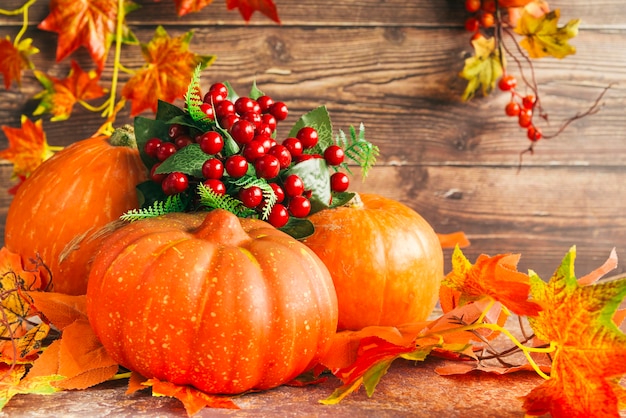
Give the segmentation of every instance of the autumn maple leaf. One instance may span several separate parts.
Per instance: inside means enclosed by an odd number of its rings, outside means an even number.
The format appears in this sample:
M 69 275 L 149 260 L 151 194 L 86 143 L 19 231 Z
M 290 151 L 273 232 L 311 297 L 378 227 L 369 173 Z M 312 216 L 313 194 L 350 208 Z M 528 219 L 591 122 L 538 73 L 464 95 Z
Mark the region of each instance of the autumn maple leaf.
M 49 146 L 47 142 L 45 133 L 42 126 L 42 120 L 33 122 L 24 115 L 21 116 L 21 128 L 15 128 L 2 125 L 2 130 L 7 137 L 9 142 L 9 148 L 0 151 L 0 158 L 6 159 L 13 163 L 13 175 L 28 177 L 41 163 L 52 155 L 59 148 Z
M 613 321 L 613 317 L 626 293 L 626 278 L 589 285 L 581 285 L 574 275 L 575 248 L 572 248 L 547 284 L 535 274 L 531 273 L 531 292 L 534 300 L 540 301 L 545 308 L 534 318 L 528 319 L 538 339 L 554 344 L 556 349 L 552 355 L 553 361 L 550 378 L 532 390 L 524 399 L 524 408 L 529 415 L 542 415 L 548 413 L 557 418 L 619 417 L 619 404 L 626 399 L 626 391 L 618 382 L 620 377 L 626 374 L 626 336 Z
M 21 83 L 21 75 L 23 70 L 35 68 L 31 60 L 29 56 L 39 52 L 38 48 L 32 47 L 32 38 L 23 39 L 15 46 L 8 35 L 5 39 L 0 39 L 0 71 L 3 75 L 5 88 L 9 89 L 13 80 L 15 80 L 19 87 Z
M 152 39 L 149 43 L 141 45 L 142 53 L 147 64 L 128 81 L 123 88 L 122 95 L 125 99 L 132 100 L 131 111 L 132 116 L 149 109 L 155 113 L 159 99 L 168 102 L 172 102 L 176 99 L 183 97 L 189 83 L 189 78 L 196 66 L 200 65 L 200 69 L 205 68 L 213 62 L 216 57 L 212 55 L 199 55 L 189 51 L 189 43 L 193 35 L 192 31 L 175 38 L 171 38 L 162 26 L 158 26 Z
M 461 299 L 474 300 L 488 296 L 501 303 L 513 312 L 519 315 L 535 316 L 541 309 L 540 305 L 533 301 L 529 301 L 530 281 L 528 275 L 517 271 L 517 264 L 519 260 L 519 255 L 509 254 L 502 254 L 491 257 L 483 254 L 479 256 L 474 265 L 464 256 L 458 246 L 454 251 L 452 257 L 452 271 L 448 273 L 442 282 L 442 286 L 446 286 L 461 292 Z
M 37 27 L 41 29 L 58 33 L 58 41 L 56 55 L 56 60 L 61 61 L 83 45 L 88 51 L 100 71 L 104 66 L 109 49 L 115 35 L 118 13 L 126 14 L 138 7 L 130 1 L 124 1 L 124 10 L 118 10 L 118 0 L 50 0 L 50 13 Z M 125 25 L 122 30 L 124 37 L 123 41 L 127 43 L 136 43 L 134 36 Z
M 564 26 L 558 28 L 558 21 L 560 17 L 560 10 L 556 9 L 545 14 L 537 18 L 527 11 L 524 12 L 515 29 L 515 32 L 525 37 L 518 43 L 527 50 L 531 58 L 539 58 L 549 56 L 557 58 L 563 58 L 576 52 L 575 47 L 568 43 L 568 40 L 576 36 L 578 32 L 578 27 L 580 23 L 580 19 L 575 19 L 571 20 Z
M 100 78 L 100 74 L 95 71 L 84 72 L 77 62 L 72 61 L 69 75 L 63 79 L 59 79 L 54 77 L 50 77 L 39 71 L 34 71 L 35 75 L 45 89 L 34 97 L 41 100 L 40 103 L 33 113 L 36 116 L 48 112 L 53 114 L 52 121 L 59 121 L 68 119 L 76 102 L 84 101 L 98 98 L 103 96 L 107 91 L 99 85 Z
M 246 22 L 249 22 L 254 11 L 258 11 L 274 21 L 280 23 L 276 7 L 272 0 L 226 0 L 226 5 L 228 10 L 232 10 L 238 8 L 243 18 Z
M 495 38 L 490 38 L 480 37 L 472 41 L 472 45 L 475 51 L 475 55 L 466 59 L 464 67 L 459 76 L 469 81 L 462 97 L 463 100 L 470 100 L 480 89 L 485 96 L 494 89 L 497 81 L 502 75 L 503 71 L 503 58 L 496 47 Z
M 212 0 L 174 0 L 176 6 L 177 14 L 180 17 L 192 12 L 197 12 L 201 10 L 205 7 L 212 3 Z

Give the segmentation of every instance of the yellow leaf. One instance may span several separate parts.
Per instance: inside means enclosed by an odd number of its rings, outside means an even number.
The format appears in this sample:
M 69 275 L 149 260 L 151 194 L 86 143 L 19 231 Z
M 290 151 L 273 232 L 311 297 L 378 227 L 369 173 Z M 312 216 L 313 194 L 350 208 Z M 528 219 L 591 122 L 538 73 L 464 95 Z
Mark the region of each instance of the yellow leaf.
M 459 76 L 469 81 L 462 98 L 465 101 L 474 97 L 477 91 L 481 90 L 483 95 L 487 95 L 495 88 L 496 82 L 503 74 L 503 69 L 504 59 L 501 55 L 496 47 L 495 38 L 490 38 L 480 37 L 472 41 L 472 45 L 475 51 L 475 55 L 465 60 L 465 65 Z
M 0 368 L 0 410 L 5 406 L 12 397 L 18 394 L 51 394 L 60 390 L 52 385 L 52 382 L 60 379 L 63 377 L 55 375 L 30 378 L 29 377 L 23 378 L 26 369 L 26 365 L 13 365 L 15 366 L 2 365 Z
M 580 19 L 575 19 L 571 20 L 564 26 L 559 27 L 558 22 L 561 10 L 557 9 L 537 18 L 525 10 L 514 32 L 526 37 L 520 41 L 520 45 L 528 51 L 530 58 L 539 58 L 549 56 L 561 59 L 576 52 L 575 47 L 569 44 L 568 40 L 575 37 L 578 33 L 578 27 L 580 23 Z

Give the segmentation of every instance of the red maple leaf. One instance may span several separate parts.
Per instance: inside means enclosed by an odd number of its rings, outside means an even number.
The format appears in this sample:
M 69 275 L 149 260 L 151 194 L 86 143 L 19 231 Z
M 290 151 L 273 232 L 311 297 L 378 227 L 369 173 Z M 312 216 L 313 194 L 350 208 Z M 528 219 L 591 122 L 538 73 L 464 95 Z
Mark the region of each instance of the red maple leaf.
M 5 88 L 9 89 L 13 80 L 15 80 L 19 87 L 21 83 L 21 75 L 23 70 L 34 68 L 29 56 L 38 53 L 38 49 L 32 46 L 32 39 L 28 38 L 22 40 L 15 46 L 8 36 L 4 39 L 0 39 L 0 71 L 3 75 Z
M 201 10 L 205 7 L 212 3 L 212 0 L 174 0 L 178 16 L 183 16 L 189 13 L 193 12 L 197 12 Z
M 118 0 L 50 0 L 50 14 L 37 26 L 40 29 L 58 33 L 58 41 L 56 55 L 56 60 L 61 61 L 83 45 L 88 51 L 100 71 L 103 67 L 112 41 L 115 33 L 118 13 L 127 13 L 135 8 L 135 4 L 126 0 L 124 10 L 118 10 Z M 130 31 L 125 27 L 123 32 L 128 35 Z
M 45 133 L 42 126 L 42 119 L 34 123 L 23 114 L 21 120 L 22 128 L 15 128 L 3 125 L 2 130 L 7 137 L 9 142 L 9 148 L 0 151 L 0 158 L 3 158 L 13 163 L 13 175 L 17 177 L 28 177 L 32 171 L 36 169 L 42 162 L 51 156 L 58 147 L 50 147 L 47 142 Z
M 530 289 L 529 276 L 516 270 L 520 255 L 502 254 L 491 257 L 483 254 L 479 256 L 474 265 L 469 262 L 458 247 L 454 251 L 452 257 L 452 270 L 445 278 L 441 285 L 460 291 L 462 299 L 474 300 L 488 296 L 500 302 L 513 312 L 519 315 L 535 316 L 542 308 L 535 302 L 528 299 Z
M 553 361 L 550 378 L 532 390 L 524 399 L 524 408 L 528 415 L 542 415 L 550 412 L 555 418 L 609 417 L 619 417 L 619 408 L 626 399 L 626 390 L 618 383 L 620 378 L 626 374 L 626 335 L 617 326 L 613 320 L 614 315 L 626 294 L 626 279 L 602 282 L 597 284 L 581 285 L 574 275 L 575 248 L 572 248 L 547 284 L 535 275 L 531 277 L 531 292 L 534 299 L 541 302 L 544 308 L 535 318 L 528 319 L 537 337 L 554 345 L 556 349 L 552 355 Z
M 232 10 L 238 8 L 243 18 L 246 22 L 249 22 L 254 11 L 258 11 L 274 21 L 280 23 L 276 7 L 272 0 L 226 0 L 226 5 L 228 10 Z
M 33 115 L 40 115 L 46 112 L 50 112 L 54 115 L 51 120 L 56 121 L 65 120 L 69 118 L 72 112 L 73 106 L 78 102 L 102 97 L 107 91 L 99 85 L 100 78 L 100 74 L 95 71 L 86 72 L 74 61 L 72 61 L 70 71 L 67 77 L 63 79 L 48 76 L 41 72 L 35 71 L 36 76 L 45 89 L 45 90 L 34 97 L 42 99 L 40 103 L 33 113 Z
M 176 38 L 170 37 L 162 26 L 158 26 L 152 39 L 149 43 L 141 45 L 143 55 L 147 64 L 132 77 L 125 85 L 122 91 L 122 95 L 125 99 L 132 100 L 131 115 L 134 116 L 149 109 L 156 113 L 158 99 L 169 102 L 183 97 L 189 83 L 190 77 L 195 67 L 199 65 L 203 68 L 209 65 L 215 60 L 215 56 L 205 56 L 196 54 L 189 51 L 189 43 L 194 33 L 188 32 Z

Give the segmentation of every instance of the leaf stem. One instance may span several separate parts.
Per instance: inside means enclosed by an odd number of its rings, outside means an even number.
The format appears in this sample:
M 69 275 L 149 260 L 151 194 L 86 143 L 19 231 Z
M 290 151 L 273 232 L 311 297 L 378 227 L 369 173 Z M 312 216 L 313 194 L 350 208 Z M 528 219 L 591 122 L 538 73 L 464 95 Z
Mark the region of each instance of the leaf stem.
M 109 120 L 106 123 L 111 130 L 115 118 L 116 108 L 115 104 L 116 98 L 119 73 L 120 68 L 122 39 L 123 33 L 123 24 L 125 16 L 124 9 L 124 0 L 118 0 L 117 5 L 116 35 L 115 44 L 115 49 L 113 71 L 109 100 L 105 104 L 106 109 L 105 114 L 109 116 Z
M 102 104 L 98 106 L 93 106 L 86 102 L 82 100 L 79 100 L 78 103 L 88 110 L 94 112 L 99 112 L 109 107 L 109 103 L 111 99 L 110 98 L 107 100 Z
M 16 36 L 12 44 L 17 47 L 22 37 L 26 31 L 28 27 L 28 9 L 38 0 L 28 0 L 23 6 L 18 9 L 11 11 L 0 9 L 0 14 L 5 15 L 12 16 L 22 14 L 23 17 L 22 22 L 22 26 Z

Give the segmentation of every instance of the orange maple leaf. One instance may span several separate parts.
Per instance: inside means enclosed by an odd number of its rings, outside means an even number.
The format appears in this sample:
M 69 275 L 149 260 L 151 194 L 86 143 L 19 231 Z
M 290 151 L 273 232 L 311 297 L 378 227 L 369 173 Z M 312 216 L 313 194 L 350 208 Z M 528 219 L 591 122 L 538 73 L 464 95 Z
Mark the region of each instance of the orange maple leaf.
M 254 11 L 258 11 L 274 21 L 280 23 L 276 6 L 275 5 L 272 0 L 226 0 L 226 5 L 228 10 L 232 10 L 238 8 L 243 18 L 246 22 L 249 22 Z
M 619 408 L 626 399 L 626 390 L 617 382 L 626 372 L 626 336 L 613 321 L 613 316 L 626 295 L 626 278 L 597 284 L 581 285 L 574 274 L 575 247 L 564 258 L 562 264 L 547 283 L 543 281 L 535 274 L 531 275 L 531 292 L 534 300 L 541 302 L 544 308 L 535 318 L 528 319 L 537 337 L 554 345 L 553 362 L 550 378 L 532 390 L 524 399 L 524 407 L 528 415 L 542 415 L 550 412 L 555 418 L 609 417 L 619 417 Z
M 175 38 L 170 38 L 163 26 L 158 26 L 152 39 L 149 43 L 141 45 L 142 53 L 147 64 L 132 77 L 125 85 L 122 91 L 122 96 L 128 100 L 132 100 L 131 109 L 131 115 L 134 116 L 148 109 L 156 112 L 158 100 L 170 102 L 183 97 L 189 83 L 190 75 L 199 64 L 202 70 L 212 63 L 216 57 L 211 55 L 207 56 L 195 54 L 189 51 L 189 43 L 193 35 L 192 31 Z
M 75 296 L 49 292 L 29 292 L 28 295 L 33 299 L 33 304 L 41 316 L 62 330 L 61 338 L 50 344 L 34 363 L 29 376 L 44 376 L 59 375 L 64 377 L 52 383 L 54 386 L 65 389 L 84 389 L 106 381 L 116 374 L 118 367 L 117 363 L 109 356 L 91 328 L 86 313 L 85 295 Z
M 177 14 L 180 17 L 192 12 L 197 12 L 201 10 L 205 7 L 212 3 L 212 0 L 174 0 L 176 6 Z
M 106 90 L 98 84 L 100 80 L 100 74 L 95 71 L 84 72 L 77 62 L 72 61 L 70 71 L 67 77 L 63 79 L 59 79 L 54 77 L 50 77 L 39 71 L 33 72 L 45 89 L 34 97 L 42 100 L 33 113 L 36 116 L 48 112 L 53 114 L 52 121 L 59 121 L 68 119 L 72 112 L 73 107 L 77 102 L 89 100 L 101 97 L 106 93 Z
M 126 14 L 138 7 L 130 1 L 124 1 L 124 10 L 118 10 L 118 0 L 50 0 L 50 14 L 37 26 L 40 29 L 58 33 L 58 42 L 55 59 L 59 62 L 71 54 L 81 46 L 86 47 L 99 70 L 103 69 L 110 46 L 115 34 L 118 13 Z M 132 42 L 134 38 L 126 26 L 124 26 L 125 41 Z
M 457 246 L 454 251 L 452 257 L 452 271 L 448 273 L 442 282 L 442 286 L 451 288 L 461 292 L 461 299 L 474 300 L 487 296 L 502 303 L 506 308 L 519 315 L 535 316 L 541 310 L 541 306 L 536 302 L 528 300 L 530 288 L 529 276 L 516 270 L 520 256 L 513 254 L 502 254 L 491 257 L 483 254 L 479 256 L 473 266 Z
M 29 56 L 39 52 L 38 48 L 32 47 L 32 38 L 23 39 L 16 45 L 11 41 L 9 35 L 4 39 L 0 39 L 0 71 L 3 75 L 5 88 L 9 89 L 13 80 L 20 86 L 21 84 L 21 75 L 23 70 L 35 68 L 31 60 Z
M 0 158 L 6 159 L 13 163 L 13 177 L 22 176 L 27 177 L 44 161 L 54 154 L 52 153 L 60 148 L 48 146 L 45 133 L 42 126 L 42 119 L 33 122 L 24 115 L 21 116 L 21 128 L 15 128 L 3 125 L 2 130 L 7 137 L 9 142 L 9 148 L 0 151 Z

